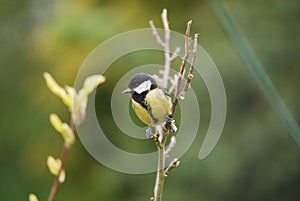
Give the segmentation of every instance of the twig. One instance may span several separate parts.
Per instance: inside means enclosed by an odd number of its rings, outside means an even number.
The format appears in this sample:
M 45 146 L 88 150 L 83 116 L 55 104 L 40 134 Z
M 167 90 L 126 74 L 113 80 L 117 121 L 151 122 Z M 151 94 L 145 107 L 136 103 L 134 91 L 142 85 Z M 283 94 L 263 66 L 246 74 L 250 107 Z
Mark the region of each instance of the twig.
M 189 73 L 186 80 L 185 84 L 181 93 L 180 94 L 180 99 L 184 99 L 187 91 L 190 85 L 191 81 L 193 77 L 193 72 L 196 59 L 197 55 L 198 38 L 199 34 L 195 34 L 194 37 L 194 38 L 193 55 L 191 65 L 189 71 Z
M 150 25 L 152 29 L 153 34 L 157 40 L 158 44 L 162 46 L 164 50 L 165 62 L 162 81 L 162 88 L 167 88 L 167 86 L 169 78 L 170 66 L 171 62 L 170 55 L 170 30 L 168 21 L 167 16 L 167 10 L 165 9 L 164 8 L 161 16 L 164 28 L 165 36 L 165 41 L 163 42 L 158 34 L 153 22 L 151 21 L 150 20 Z M 158 141 L 157 143 L 158 137 L 156 140 L 157 147 L 158 151 L 158 160 L 157 173 L 155 185 L 154 190 L 154 201 L 161 201 L 163 187 L 165 175 L 164 173 L 165 159 L 165 145 L 167 137 L 166 131 L 162 131 L 161 139 L 160 144 Z
M 172 150 L 175 146 L 176 144 L 176 140 L 175 136 L 172 136 L 170 142 L 170 143 L 166 150 L 165 151 L 165 156 L 166 158 L 170 156 L 169 155 Z
M 178 103 L 179 99 L 180 89 L 182 78 L 183 78 L 186 65 L 189 54 L 189 40 L 190 32 L 192 21 L 191 19 L 187 24 L 187 27 L 185 35 L 185 54 L 182 60 L 182 62 L 179 73 L 178 74 L 177 85 L 173 102 L 171 109 L 171 111 L 169 115 L 170 119 L 171 117 L 172 119 L 175 112 L 175 109 Z
M 172 149 L 176 143 L 175 137 L 171 139 L 171 142 L 167 150 L 165 150 L 166 145 L 166 141 L 169 133 L 174 132 L 175 125 L 172 120 L 174 115 L 175 109 L 178 104 L 181 86 L 181 82 L 184 76 L 184 73 L 189 53 L 189 39 L 192 20 L 187 23 L 187 27 L 185 35 L 185 52 L 177 79 L 172 85 L 172 92 L 175 88 L 175 94 L 170 113 L 168 116 L 171 121 L 166 121 L 162 127 L 161 140 L 156 136 L 154 139 L 157 145 L 158 153 L 158 162 L 156 180 L 154 190 L 154 197 L 151 198 L 151 200 L 156 201 L 161 201 L 162 197 L 162 192 L 165 178 L 168 173 L 173 169 L 179 165 L 179 161 L 176 157 L 165 171 L 164 169 L 165 165 L 165 159 L 169 154 Z M 166 88 L 168 84 L 170 68 L 171 63 L 178 55 L 180 49 L 176 48 L 175 52 L 170 57 L 170 31 L 169 24 L 167 18 L 167 11 L 165 8 L 162 13 L 162 19 L 164 27 L 165 35 L 165 41 L 163 42 L 158 34 L 153 22 L 154 21 L 150 21 L 150 25 L 152 29 L 154 37 L 157 39 L 158 44 L 162 46 L 164 50 L 165 60 L 165 64 L 163 74 L 162 83 L 162 87 Z M 189 85 L 192 78 L 194 64 L 190 67 L 189 76 L 190 78 L 188 83 Z M 194 48 L 193 62 L 195 62 L 195 46 L 194 44 Z M 193 44 L 197 43 L 197 37 L 195 43 Z M 175 84 L 177 81 L 177 85 Z
M 165 9 L 164 8 L 161 16 L 164 28 L 165 34 L 164 50 L 165 60 L 165 65 L 163 77 L 162 83 L 162 87 L 164 88 L 168 87 L 167 86 L 169 75 L 171 61 L 170 60 L 170 43 L 169 45 L 170 39 L 170 34 L 169 23 L 167 17 L 167 10 Z
M 156 181 L 154 189 L 154 200 L 157 201 L 161 201 L 162 196 L 162 192 L 165 178 L 165 173 L 164 169 L 165 165 L 165 155 L 164 157 L 165 149 L 165 145 L 167 137 L 168 136 L 163 134 L 162 136 L 161 145 L 163 146 L 157 146 L 158 150 L 158 165 L 157 170 Z
M 157 42 L 160 46 L 164 47 L 165 45 L 158 33 L 153 21 L 151 20 L 150 19 L 149 23 L 152 30 L 153 34 L 156 39 Z
M 52 186 L 48 199 L 48 201 L 53 201 L 55 198 L 58 188 L 60 184 L 59 178 L 61 173 L 64 168 L 66 159 L 68 152 L 70 149 L 69 145 L 68 145 L 65 143 L 64 143 L 62 152 L 60 160 L 61 160 L 61 167 L 59 171 L 59 172 L 55 178 L 53 183 Z M 72 120 L 70 123 L 70 127 L 74 133 L 75 131 L 75 125 Z
M 178 47 L 176 47 L 174 52 L 170 58 L 170 60 L 171 62 L 175 60 L 176 59 L 180 52 L 180 48 Z
M 164 51 L 165 61 L 163 74 L 162 83 L 161 82 L 162 86 L 161 87 L 165 89 L 167 88 L 170 71 L 171 62 L 178 56 L 180 50 L 179 47 L 177 47 L 172 55 L 170 55 L 170 32 L 169 23 L 167 17 L 167 10 L 165 9 L 163 9 L 161 16 L 163 24 L 165 36 L 164 41 L 162 41 L 161 37 L 160 37 L 154 24 L 152 20 L 149 23 L 153 33 L 154 37 L 155 37 L 158 44 L 163 47 Z
M 173 78 L 170 77 L 169 80 L 170 78 L 171 85 L 168 91 L 168 94 L 172 94 L 175 89 L 177 86 L 178 74 L 174 74 Z
M 178 158 L 174 158 L 168 167 L 165 171 L 165 176 L 166 176 L 174 169 L 179 166 L 180 162 Z

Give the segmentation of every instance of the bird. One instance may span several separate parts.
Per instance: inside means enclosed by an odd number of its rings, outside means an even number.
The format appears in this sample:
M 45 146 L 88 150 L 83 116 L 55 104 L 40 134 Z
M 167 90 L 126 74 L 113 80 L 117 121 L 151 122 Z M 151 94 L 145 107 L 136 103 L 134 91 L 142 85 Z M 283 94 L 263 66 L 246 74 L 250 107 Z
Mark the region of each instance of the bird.
M 162 89 L 158 87 L 157 83 L 154 78 L 150 75 L 145 73 L 138 73 L 133 76 L 128 84 L 128 88 L 123 91 L 123 93 L 129 93 L 131 96 L 131 100 L 133 109 L 138 118 L 144 123 L 150 127 L 155 127 L 163 124 L 167 120 L 171 110 L 172 104 L 171 99 L 167 92 Z

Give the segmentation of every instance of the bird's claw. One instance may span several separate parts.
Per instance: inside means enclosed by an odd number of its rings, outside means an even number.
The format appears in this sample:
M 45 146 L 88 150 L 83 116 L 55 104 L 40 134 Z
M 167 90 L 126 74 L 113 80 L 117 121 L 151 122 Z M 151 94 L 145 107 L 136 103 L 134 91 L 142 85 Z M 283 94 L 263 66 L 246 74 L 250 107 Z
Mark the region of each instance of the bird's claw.
M 146 136 L 149 140 L 149 138 L 153 138 L 152 128 L 149 126 L 146 130 Z
M 175 132 L 177 131 L 177 128 L 175 124 L 175 120 L 172 118 L 168 116 L 166 116 L 166 121 L 170 126 L 170 131 L 174 133 Z

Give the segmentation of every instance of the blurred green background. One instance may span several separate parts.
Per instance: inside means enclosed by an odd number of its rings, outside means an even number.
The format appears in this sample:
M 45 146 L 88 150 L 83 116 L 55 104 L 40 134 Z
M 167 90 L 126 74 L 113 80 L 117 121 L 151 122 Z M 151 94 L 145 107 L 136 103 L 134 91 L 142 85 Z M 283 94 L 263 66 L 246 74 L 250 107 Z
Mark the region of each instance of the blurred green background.
M 186 21 L 193 18 L 192 32 L 200 33 L 200 43 L 214 60 L 224 81 L 228 100 L 228 110 L 226 123 L 222 137 L 213 152 L 205 160 L 199 160 L 197 156 L 205 133 L 208 127 L 210 102 L 203 84 L 199 79 L 193 83 L 195 88 L 199 87 L 200 107 L 202 112 L 199 133 L 191 148 L 182 158 L 182 164 L 167 179 L 164 191 L 164 201 L 200 200 L 211 201 L 222 200 L 282 200 L 293 201 L 300 200 L 300 150 L 265 98 L 252 76 L 235 52 L 227 37 L 206 2 L 199 0 L 183 1 L 175 0 L 163 1 L 115 0 L 111 1 L 83 0 L 64 1 L 36 0 L 26 0 L 20 1 L 0 0 L 0 38 L 1 42 L 0 63 L 1 97 L 0 101 L 1 117 L 0 154 L 1 158 L 0 177 L 0 200 L 26 200 L 30 192 L 36 193 L 41 200 L 46 200 L 53 180 L 46 167 L 46 156 L 51 155 L 59 157 L 63 141 L 51 126 L 48 119 L 51 112 L 57 113 L 67 122 L 69 117 L 66 109 L 57 97 L 49 92 L 42 77 L 44 71 L 50 72 L 59 83 L 72 85 L 78 70 L 86 57 L 97 45 L 115 35 L 128 30 L 148 27 L 149 20 L 153 19 L 158 27 L 161 27 L 160 14 L 163 8 L 167 8 L 171 29 L 184 34 Z M 300 36 L 299 20 L 300 14 L 300 2 L 296 0 L 269 0 L 265 1 L 255 0 L 250 1 L 226 0 L 226 4 L 251 43 L 283 99 L 296 119 L 300 122 L 300 70 L 299 66 Z M 155 174 L 139 175 L 129 175 L 116 172 L 100 164 L 89 155 L 78 139 L 68 156 L 66 165 L 67 177 L 66 182 L 60 188 L 56 200 L 89 201 L 103 200 L 112 201 L 130 201 L 147 200 L 152 194 Z M 106 73 L 107 81 L 103 86 L 99 87 L 97 113 L 104 119 L 107 129 L 114 125 L 108 107 L 110 95 L 114 82 L 131 67 L 149 62 L 147 54 L 137 54 L 114 63 L 124 69 L 116 74 L 116 69 Z M 138 140 L 128 140 L 118 129 L 113 129 L 116 134 L 108 137 L 117 145 L 125 149 L 141 152 L 155 149 L 155 144 L 146 141 L 147 146 L 140 146 Z M 162 54 L 155 54 L 152 60 L 163 64 Z

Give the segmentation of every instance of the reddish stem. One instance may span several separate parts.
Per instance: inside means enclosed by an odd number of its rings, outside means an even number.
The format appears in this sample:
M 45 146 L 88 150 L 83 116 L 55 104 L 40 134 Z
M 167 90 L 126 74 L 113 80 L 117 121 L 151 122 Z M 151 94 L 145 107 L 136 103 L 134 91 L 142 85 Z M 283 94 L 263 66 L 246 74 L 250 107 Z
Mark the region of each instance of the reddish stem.
M 62 152 L 60 160 L 61 160 L 61 167 L 59 171 L 59 172 L 55 178 L 49 195 L 48 200 L 49 201 L 54 201 L 58 188 L 60 184 L 59 178 L 61 173 L 64 168 L 67 155 L 69 150 L 70 150 L 70 146 L 65 143 L 64 143 Z M 75 132 L 75 125 L 73 121 L 70 122 L 70 127 L 73 132 Z
M 53 201 L 56 195 L 58 188 L 60 184 L 59 178 L 62 170 L 64 169 L 65 162 L 67 155 L 67 154 L 69 150 L 69 146 L 66 144 L 64 144 L 62 153 L 61 158 L 61 169 L 59 171 L 58 175 L 56 176 L 52 186 L 51 191 L 48 198 L 48 201 Z

